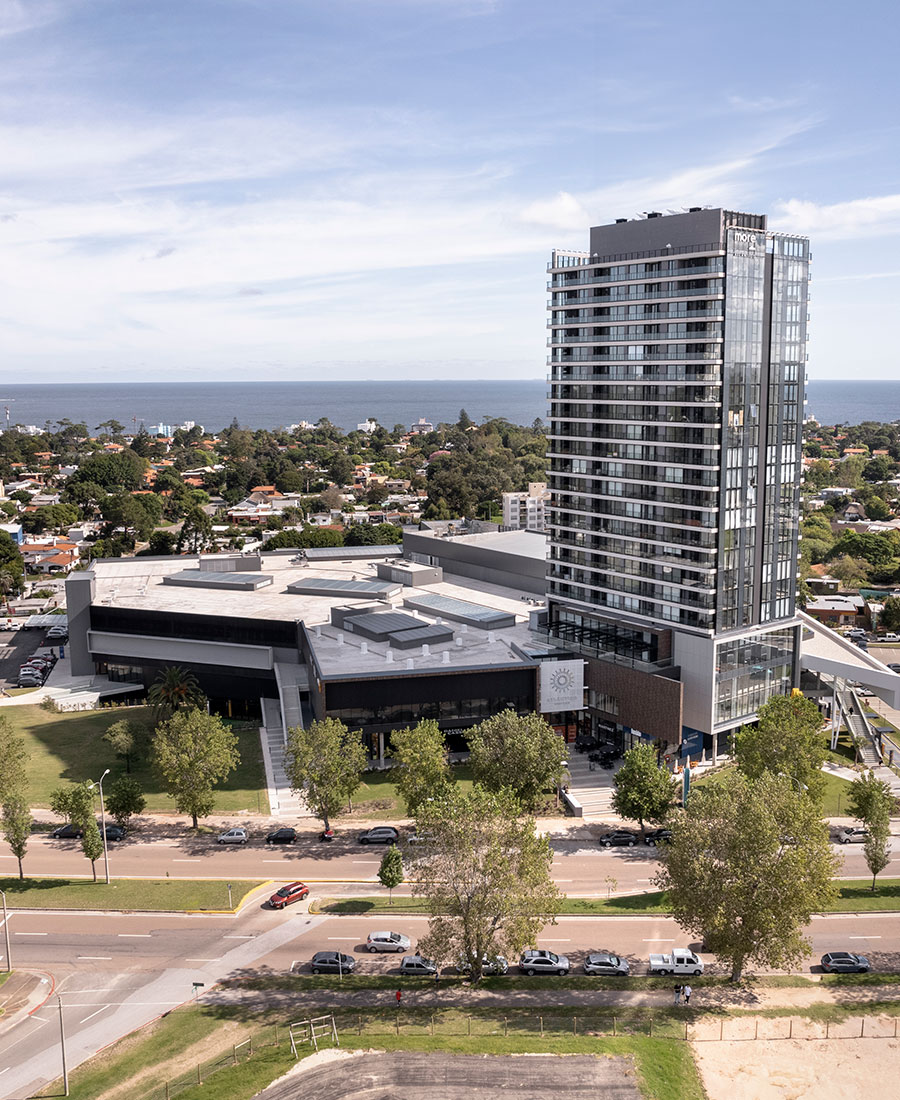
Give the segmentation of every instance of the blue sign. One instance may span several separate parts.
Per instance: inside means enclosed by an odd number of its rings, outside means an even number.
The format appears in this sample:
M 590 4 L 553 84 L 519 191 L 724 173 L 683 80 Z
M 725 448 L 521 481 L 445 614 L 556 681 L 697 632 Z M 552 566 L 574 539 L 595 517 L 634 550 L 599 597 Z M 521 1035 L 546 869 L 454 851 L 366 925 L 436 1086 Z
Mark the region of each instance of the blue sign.
M 702 731 L 686 726 L 682 726 L 682 743 L 680 749 L 680 756 L 686 756 L 697 755 L 701 753 L 704 746 L 704 736 Z

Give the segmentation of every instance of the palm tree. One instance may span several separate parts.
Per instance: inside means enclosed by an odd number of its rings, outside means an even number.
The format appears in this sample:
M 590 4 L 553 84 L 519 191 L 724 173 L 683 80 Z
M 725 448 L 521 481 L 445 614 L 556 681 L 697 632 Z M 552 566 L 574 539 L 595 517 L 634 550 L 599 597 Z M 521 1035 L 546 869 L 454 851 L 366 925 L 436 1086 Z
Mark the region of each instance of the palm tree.
M 169 666 L 161 671 L 156 681 L 148 690 L 148 701 L 154 708 L 154 718 L 157 723 L 170 718 L 178 709 L 202 706 L 205 702 L 205 697 L 194 674 L 187 670 L 178 666 Z
M 19 580 L 13 571 L 8 568 L 0 568 L 0 594 L 8 605 L 10 593 L 17 591 L 19 586 Z

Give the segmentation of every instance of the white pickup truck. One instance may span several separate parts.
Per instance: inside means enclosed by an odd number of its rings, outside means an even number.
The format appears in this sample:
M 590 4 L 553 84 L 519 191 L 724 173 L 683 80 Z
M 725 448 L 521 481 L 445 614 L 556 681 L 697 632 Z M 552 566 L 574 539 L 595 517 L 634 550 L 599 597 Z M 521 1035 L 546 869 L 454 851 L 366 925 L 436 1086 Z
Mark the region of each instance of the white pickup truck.
M 650 954 L 649 969 L 650 974 L 667 975 L 700 975 L 704 969 L 704 963 L 701 957 L 687 949 L 677 949 L 668 954 Z

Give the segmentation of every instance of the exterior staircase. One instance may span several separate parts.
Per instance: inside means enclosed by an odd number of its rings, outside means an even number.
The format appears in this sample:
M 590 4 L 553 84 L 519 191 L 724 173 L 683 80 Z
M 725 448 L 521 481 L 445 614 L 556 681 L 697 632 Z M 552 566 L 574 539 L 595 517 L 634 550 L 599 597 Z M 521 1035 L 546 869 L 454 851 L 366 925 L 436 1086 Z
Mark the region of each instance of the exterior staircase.
M 312 816 L 302 796 L 292 791 L 285 770 L 285 747 L 288 729 L 304 725 L 299 691 L 308 685 L 306 666 L 276 662 L 275 669 L 280 699 L 262 698 L 261 703 L 263 725 L 260 731 L 271 814 L 277 818 L 307 818 Z
M 589 821 L 609 818 L 615 814 L 612 808 L 612 800 L 614 789 L 614 778 L 619 762 L 611 769 L 606 769 L 598 765 L 591 766 L 586 753 L 577 753 L 573 744 L 568 746 L 569 793 L 582 807 L 584 820 Z

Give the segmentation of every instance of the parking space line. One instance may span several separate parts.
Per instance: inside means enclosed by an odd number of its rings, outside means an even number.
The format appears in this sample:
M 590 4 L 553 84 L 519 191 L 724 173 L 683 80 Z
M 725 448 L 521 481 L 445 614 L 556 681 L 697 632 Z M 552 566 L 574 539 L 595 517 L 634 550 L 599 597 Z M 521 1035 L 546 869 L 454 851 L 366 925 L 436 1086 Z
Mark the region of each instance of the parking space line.
M 90 1014 L 86 1017 L 79 1021 L 80 1024 L 83 1024 L 103 1011 L 112 1006 L 108 1005 L 103 1005 L 98 1009 L 94 1012 Z
M 111 961 L 111 957 L 85 956 L 78 956 L 77 959 L 85 961 Z
M 152 934 L 126 934 L 120 933 L 116 935 L 120 938 L 152 938 Z

